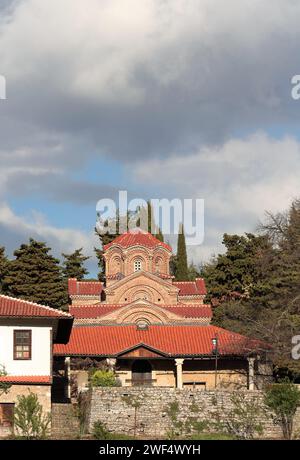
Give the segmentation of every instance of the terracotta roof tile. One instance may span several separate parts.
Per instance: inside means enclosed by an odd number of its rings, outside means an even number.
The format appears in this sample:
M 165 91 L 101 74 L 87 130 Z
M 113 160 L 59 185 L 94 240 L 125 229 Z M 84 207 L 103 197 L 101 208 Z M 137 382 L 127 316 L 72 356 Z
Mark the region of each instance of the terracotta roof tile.
M 14 384 L 23 384 L 21 383 L 28 384 L 32 383 L 37 384 L 51 384 L 51 376 L 11 376 L 7 375 L 5 376 L 0 376 L 0 382 L 2 382 Z
M 104 246 L 105 251 L 114 245 L 118 245 L 124 248 L 126 248 L 137 245 L 152 248 L 161 246 L 169 251 L 172 251 L 172 249 L 169 245 L 165 243 L 160 241 L 156 238 L 150 233 L 135 229 L 134 231 L 124 233 L 118 236 L 110 243 Z
M 173 313 L 183 317 L 186 318 L 211 318 L 212 316 L 212 311 L 210 306 L 208 305 L 203 305 L 199 306 L 191 304 L 191 305 L 169 306 L 165 306 L 161 307 L 164 308 Z
M 173 281 L 173 285 L 174 285 L 180 289 L 179 294 L 179 296 L 203 295 L 206 295 L 207 291 L 206 290 L 205 283 L 204 279 L 200 278 L 198 278 L 194 281 Z
M 0 295 L 0 317 L 40 317 L 67 318 L 71 319 L 71 315 L 63 311 L 54 309 L 49 307 L 25 300 L 15 298 L 2 295 Z
M 103 288 L 102 282 L 98 281 L 79 281 L 78 282 L 76 278 L 70 278 L 68 281 L 68 289 L 69 295 L 87 295 L 100 296 L 101 292 L 102 292 Z
M 70 306 L 69 310 L 73 317 L 78 319 L 87 318 L 97 318 L 105 315 L 111 312 L 119 309 L 122 308 L 123 304 L 112 305 L 110 304 L 97 304 L 93 305 L 86 305 Z
M 96 304 L 94 305 L 86 305 L 70 306 L 70 313 L 73 317 L 77 319 L 92 318 L 99 318 L 109 313 L 120 309 L 127 304 Z M 165 309 L 173 313 L 185 318 L 212 318 L 212 311 L 210 305 L 180 304 L 178 305 L 157 305 L 160 309 Z
M 64 345 L 54 345 L 54 355 L 115 356 L 129 349 L 142 344 L 160 351 L 171 356 L 192 356 L 213 355 L 212 339 L 217 334 L 219 342 L 218 348 L 220 355 L 242 355 L 258 347 L 262 344 L 257 341 L 251 340 L 244 336 L 211 325 L 195 326 L 181 326 L 183 325 L 169 326 L 165 325 L 159 326 L 150 326 L 148 330 L 138 330 L 135 326 L 123 325 L 118 326 L 80 326 L 74 327 L 68 344 Z

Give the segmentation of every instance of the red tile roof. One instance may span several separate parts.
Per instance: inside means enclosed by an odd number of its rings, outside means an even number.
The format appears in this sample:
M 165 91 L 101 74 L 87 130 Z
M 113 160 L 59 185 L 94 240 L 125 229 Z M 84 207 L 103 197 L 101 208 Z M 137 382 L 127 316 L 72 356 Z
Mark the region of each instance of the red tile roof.
M 212 311 L 210 306 L 208 305 L 199 306 L 191 304 L 192 305 L 168 306 L 163 306 L 162 308 L 166 309 L 171 312 L 185 318 L 211 318 L 212 316 Z
M 70 306 L 70 314 L 75 318 L 79 319 L 92 318 L 99 318 L 114 311 L 118 310 L 127 304 L 96 304 L 94 305 L 86 305 Z M 186 318 L 212 318 L 212 313 L 210 305 L 201 305 L 199 306 L 194 304 L 188 305 L 181 304 L 179 305 L 158 305 L 159 308 L 168 310 L 173 313 Z
M 204 279 L 200 278 L 198 278 L 194 281 L 173 281 L 173 285 L 174 285 L 180 289 L 179 294 L 179 296 L 183 296 L 202 295 L 206 295 L 207 291 L 206 290 L 205 283 Z
M 117 237 L 110 243 L 104 246 L 105 251 L 113 245 L 118 245 L 124 248 L 126 248 L 137 245 L 142 246 L 149 248 L 162 247 L 168 250 L 168 251 L 172 251 L 172 249 L 169 245 L 165 243 L 160 241 L 156 238 L 150 233 L 140 230 L 136 229 L 133 231 L 124 233 Z
M 69 295 L 87 295 L 100 296 L 101 292 L 102 292 L 103 288 L 102 282 L 98 281 L 79 281 L 78 282 L 76 278 L 70 278 L 68 281 L 68 291 Z
M 51 384 L 51 376 L 11 376 L 7 375 L 5 376 L 0 376 L 0 382 L 2 382 L 14 384 L 31 384 L 29 383 L 38 384 Z
M 212 355 L 212 340 L 217 334 L 219 343 L 218 348 L 220 355 L 242 355 L 262 345 L 261 342 L 251 340 L 241 335 L 211 325 L 201 326 L 165 326 L 167 325 L 155 326 L 151 325 L 148 330 L 139 330 L 134 326 L 122 326 L 80 326 L 74 327 L 68 345 L 54 345 L 54 354 L 69 356 L 73 355 L 90 356 L 116 356 L 124 352 L 129 349 L 142 345 L 148 346 L 170 356 L 195 356 Z
M 105 315 L 113 311 L 117 310 L 121 308 L 126 304 L 119 304 L 115 305 L 107 304 L 102 304 L 100 305 L 97 304 L 93 305 L 86 305 L 70 306 L 69 310 L 73 317 L 78 319 L 89 318 L 97 318 Z
M 72 319 L 71 315 L 63 311 L 54 309 L 49 307 L 25 300 L 15 298 L 2 295 L 0 295 L 0 317 L 36 317 L 67 318 Z

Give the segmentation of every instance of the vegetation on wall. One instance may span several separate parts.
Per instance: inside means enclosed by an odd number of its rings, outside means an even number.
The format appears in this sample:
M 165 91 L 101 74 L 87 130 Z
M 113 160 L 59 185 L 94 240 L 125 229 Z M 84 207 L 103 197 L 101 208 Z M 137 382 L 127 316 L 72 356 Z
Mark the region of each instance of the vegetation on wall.
M 297 409 L 300 405 L 300 392 L 297 386 L 287 380 L 286 380 L 279 383 L 270 385 L 266 388 L 265 395 L 265 404 L 272 412 L 274 422 L 279 424 L 281 426 L 283 435 L 285 439 L 291 439 L 293 434 L 293 429 L 294 419 Z
M 50 428 L 51 418 L 50 414 L 45 414 L 36 394 L 30 392 L 28 396 L 22 395 L 17 397 L 17 403 L 14 410 L 14 426 L 18 436 L 27 439 L 44 439 L 48 437 L 50 433 Z

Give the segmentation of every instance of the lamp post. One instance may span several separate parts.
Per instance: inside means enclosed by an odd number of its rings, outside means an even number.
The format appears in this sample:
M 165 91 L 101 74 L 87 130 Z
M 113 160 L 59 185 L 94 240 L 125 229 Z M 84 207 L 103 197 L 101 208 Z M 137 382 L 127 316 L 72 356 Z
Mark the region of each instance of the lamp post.
M 212 342 L 213 350 L 212 350 L 215 355 L 215 388 L 217 387 L 217 383 L 218 365 L 218 335 L 216 334 L 211 340 Z

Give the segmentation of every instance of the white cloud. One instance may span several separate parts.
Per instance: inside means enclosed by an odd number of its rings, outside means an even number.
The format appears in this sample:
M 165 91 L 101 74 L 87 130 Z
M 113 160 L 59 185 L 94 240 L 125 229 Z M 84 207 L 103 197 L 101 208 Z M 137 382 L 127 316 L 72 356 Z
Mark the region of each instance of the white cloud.
M 169 196 L 173 193 L 172 197 L 191 198 L 204 198 L 206 223 L 204 249 L 199 251 L 207 257 L 208 253 L 207 248 L 218 247 L 224 232 L 238 233 L 249 231 L 254 231 L 259 219 L 263 219 L 265 210 L 275 212 L 285 210 L 294 198 L 300 195 L 299 183 L 300 165 L 300 143 L 295 139 L 288 137 L 278 140 L 271 138 L 261 132 L 242 140 L 233 139 L 218 147 L 200 147 L 196 153 L 183 156 L 176 155 L 164 160 L 155 159 L 138 163 L 133 172 L 137 183 L 150 183 L 155 187 Z
M 44 215 L 33 211 L 30 216 L 22 216 L 15 214 L 11 208 L 3 201 L 0 205 L 0 224 L 1 234 L 8 233 L 13 236 L 13 246 L 7 249 L 11 251 L 17 247 L 17 245 L 31 237 L 40 241 L 44 241 L 49 244 L 56 256 L 60 257 L 62 252 L 70 253 L 83 246 L 84 253 L 93 257 L 93 263 L 95 260 L 93 248 L 93 243 L 98 244 L 95 239 L 94 232 L 85 232 L 69 228 L 59 228 L 48 223 Z

